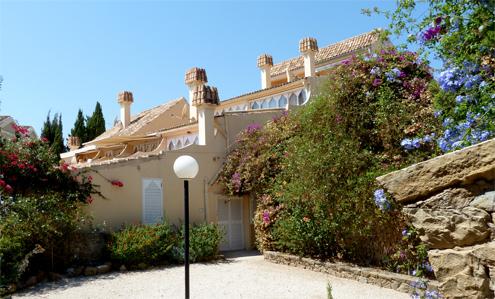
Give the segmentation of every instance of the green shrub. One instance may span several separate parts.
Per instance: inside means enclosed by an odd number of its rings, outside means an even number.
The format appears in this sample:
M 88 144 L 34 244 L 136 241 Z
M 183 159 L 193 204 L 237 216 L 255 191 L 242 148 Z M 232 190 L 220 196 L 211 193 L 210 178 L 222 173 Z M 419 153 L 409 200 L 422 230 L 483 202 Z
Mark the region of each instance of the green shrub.
M 197 262 L 209 260 L 215 258 L 218 252 L 219 245 L 224 236 L 224 232 L 215 224 L 201 224 L 197 225 L 193 225 L 190 229 L 190 262 Z M 178 242 L 174 249 L 174 259 L 178 262 L 184 262 L 184 252 L 183 227 L 181 227 L 178 233 Z
M 156 264 L 170 260 L 170 253 L 176 241 L 176 237 L 171 227 L 168 223 L 163 223 L 154 225 L 135 225 L 127 226 L 122 230 L 113 234 L 111 243 L 109 247 L 110 253 L 113 261 L 130 266 L 134 266 L 140 263 L 152 264 Z
M 399 249 L 402 238 L 401 231 L 407 225 L 398 205 L 386 200 L 386 194 L 375 183 L 376 177 L 385 173 L 428 158 L 437 151 L 434 140 L 439 124 L 433 114 L 431 90 L 435 87 L 428 66 L 419 60 L 415 53 L 387 49 L 377 53 L 349 59 L 330 71 L 324 87 L 317 92 L 313 91 L 312 99 L 304 106 L 279 120 L 268 123 L 265 127 L 254 129 L 250 127 L 240 134 L 236 148 L 229 155 L 222 171 L 221 182 L 228 193 L 253 193 L 259 201 L 254 219 L 257 246 L 261 250 L 276 250 L 325 259 L 338 258 L 365 264 L 383 265 L 384 257 Z M 411 267 L 395 267 L 401 271 Z
M 56 193 L 52 193 L 33 197 L 4 198 L 1 206 L 0 217 L 0 241 L 1 273 L 0 284 L 17 281 L 25 271 L 34 272 L 38 269 L 43 269 L 52 271 L 61 270 L 71 262 L 72 255 L 66 245 L 87 220 L 84 216 L 81 203 L 67 200 Z M 37 254 L 29 254 L 38 247 Z M 24 259 L 27 255 L 31 259 Z

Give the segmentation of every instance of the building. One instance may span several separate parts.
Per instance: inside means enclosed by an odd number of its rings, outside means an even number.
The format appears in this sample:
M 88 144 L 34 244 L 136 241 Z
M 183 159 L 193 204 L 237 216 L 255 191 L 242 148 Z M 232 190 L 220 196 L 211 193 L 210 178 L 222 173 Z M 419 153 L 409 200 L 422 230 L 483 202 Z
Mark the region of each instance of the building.
M 120 106 L 120 123 L 90 142 L 85 143 L 82 147 L 77 137 L 69 137 L 70 151 L 60 155 L 64 160 L 78 167 L 90 169 L 95 182 L 106 199 L 97 199 L 88 207 L 96 224 L 105 223 L 109 229 L 117 229 L 124 224 L 137 223 L 151 224 L 165 219 L 172 223 L 179 224 L 183 214 L 183 198 L 182 183 L 175 175 L 172 167 L 176 158 L 185 154 L 193 156 L 200 165 L 199 175 L 190 182 L 190 217 L 193 222 L 214 222 L 224 227 L 227 236 L 221 246 L 221 250 L 235 250 L 253 247 L 252 217 L 255 207 L 255 201 L 248 196 L 242 198 L 225 196 L 215 182 L 227 154 L 235 143 L 236 135 L 250 124 L 263 124 L 284 111 L 305 104 L 315 92 L 320 78 L 328 73 L 329 69 L 352 55 L 377 49 L 382 45 L 376 32 L 368 32 L 319 49 L 315 38 L 303 38 L 299 44 L 300 56 L 274 64 L 272 56 L 265 54 L 258 57 L 257 65 L 261 73 L 261 89 L 221 101 L 216 88 L 208 85 L 206 70 L 199 68 L 192 68 L 186 72 L 185 83 L 189 89 L 188 99 L 181 97 L 131 117 L 131 107 L 134 100 L 131 92 L 126 91 L 119 93 L 117 102 Z
M 17 126 L 27 131 L 29 136 L 35 138 L 37 137 L 36 133 L 33 127 L 31 126 L 18 126 L 17 122 L 10 116 L 4 115 L 0 115 L 0 136 L 1 136 L 5 138 L 11 138 L 15 137 L 15 127 Z

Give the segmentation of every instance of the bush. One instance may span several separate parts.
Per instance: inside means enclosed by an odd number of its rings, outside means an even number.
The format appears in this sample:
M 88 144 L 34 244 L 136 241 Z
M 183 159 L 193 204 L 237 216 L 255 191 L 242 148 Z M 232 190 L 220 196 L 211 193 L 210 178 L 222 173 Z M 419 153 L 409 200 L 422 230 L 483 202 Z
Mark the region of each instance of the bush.
M 224 232 L 215 224 L 202 224 L 198 225 L 195 225 L 190 228 L 190 262 L 199 262 L 213 259 L 218 253 L 219 245 L 224 236 Z M 178 233 L 178 241 L 176 246 L 174 249 L 174 259 L 178 262 L 184 262 L 184 249 L 183 228 L 182 226 Z
M 240 134 L 237 147 L 228 157 L 222 172 L 222 182 L 227 193 L 252 192 L 259 199 L 254 221 L 257 245 L 260 250 L 276 250 L 324 259 L 335 258 L 366 264 L 384 265 L 384 259 L 397 251 L 402 238 L 401 231 L 407 225 L 398 205 L 387 200 L 387 195 L 374 183 L 377 176 L 406 165 L 427 159 L 437 151 L 434 140 L 439 124 L 433 113 L 431 90 L 435 89 L 428 66 L 419 60 L 416 54 L 389 49 L 362 57 L 353 57 L 331 71 L 326 81 L 326 86 L 306 105 L 277 121 L 270 122 L 265 127 L 254 130 L 248 128 Z M 397 267 L 402 272 L 406 267 Z
M 115 262 L 129 266 L 136 266 L 141 263 L 150 264 L 172 263 L 184 261 L 184 255 L 183 228 L 175 229 L 167 223 L 152 225 L 131 225 L 118 232 L 113 233 L 112 240 L 109 245 L 109 249 L 112 258 Z M 216 224 L 200 224 L 190 227 L 190 261 L 193 262 L 205 261 L 213 258 L 217 255 L 219 244 L 224 235 Z
M 113 239 L 109 247 L 112 260 L 118 263 L 130 266 L 134 266 L 140 263 L 153 264 L 157 264 L 165 261 L 170 260 L 170 254 L 173 247 L 176 242 L 176 237 L 171 227 L 168 223 L 163 223 L 154 225 L 138 225 L 128 226 L 122 230 L 113 234 Z
M 91 182 L 91 177 L 87 176 L 82 172 L 64 163 L 59 163 L 59 157 L 51 151 L 47 143 L 37 139 L 29 137 L 25 127 L 13 126 L 16 131 L 14 138 L 8 139 L 0 137 L 0 289 L 7 284 L 15 283 L 24 276 L 41 271 L 58 271 L 71 262 L 73 256 L 68 245 L 75 232 L 80 229 L 89 222 L 82 209 L 84 205 L 90 203 L 92 194 L 99 194 Z

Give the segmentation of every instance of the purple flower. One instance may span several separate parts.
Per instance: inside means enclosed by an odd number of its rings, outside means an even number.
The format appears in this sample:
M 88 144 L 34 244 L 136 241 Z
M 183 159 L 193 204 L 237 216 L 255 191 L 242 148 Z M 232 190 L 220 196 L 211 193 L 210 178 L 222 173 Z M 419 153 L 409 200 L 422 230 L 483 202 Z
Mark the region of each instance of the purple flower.
M 246 131 L 250 134 L 255 132 L 261 129 L 261 125 L 260 125 L 256 123 L 252 123 L 247 126 Z
M 263 213 L 263 220 L 265 224 L 269 224 L 270 222 L 270 215 L 268 211 L 266 209 Z
M 374 78 L 372 85 L 375 87 L 379 86 L 380 84 L 381 86 L 382 80 L 378 78 L 376 78 L 375 80 Z
M 236 192 L 239 192 L 241 187 L 241 177 L 240 173 L 236 172 L 232 175 L 231 182 L 234 187 Z
M 374 197 L 375 203 L 380 210 L 385 211 L 383 210 L 387 210 L 390 208 L 390 204 L 386 197 L 385 192 L 383 189 L 378 189 L 374 191 Z
M 402 236 L 407 236 L 408 234 L 407 228 L 406 230 L 405 228 L 402 232 Z

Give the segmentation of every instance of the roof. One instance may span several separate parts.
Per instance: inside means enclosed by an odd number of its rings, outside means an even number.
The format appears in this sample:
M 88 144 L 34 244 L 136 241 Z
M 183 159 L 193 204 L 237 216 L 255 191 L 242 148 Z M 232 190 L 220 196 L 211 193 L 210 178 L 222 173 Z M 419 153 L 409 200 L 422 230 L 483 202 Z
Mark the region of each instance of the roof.
M 364 33 L 327 46 L 323 48 L 320 48 L 316 54 L 315 61 L 316 65 L 346 54 L 368 47 L 379 40 L 379 35 L 375 30 L 370 32 Z M 288 68 L 290 71 L 305 67 L 304 66 L 304 60 L 302 56 L 283 61 L 276 64 L 271 68 L 270 75 L 275 76 L 284 73 Z
M 144 111 L 132 117 L 132 118 L 128 127 L 122 130 L 122 125 L 120 122 L 110 129 L 100 135 L 93 140 L 86 143 L 86 144 L 90 144 L 95 143 L 99 141 L 113 137 L 124 136 L 131 136 L 140 130 L 175 105 L 184 100 L 185 99 L 181 97 L 181 98 L 173 100 L 164 104 L 155 107 Z M 149 132 L 143 132 L 146 133 L 151 133 Z
M 305 79 L 304 78 L 300 78 L 292 81 L 283 83 L 279 85 L 273 86 L 269 88 L 261 89 L 254 91 L 248 92 L 228 99 L 221 101 L 220 104 L 221 105 L 240 98 L 260 93 L 270 93 L 271 91 L 275 91 L 276 89 L 280 89 L 284 87 L 286 87 L 290 85 L 294 85 L 298 83 L 302 84 L 303 83 Z

